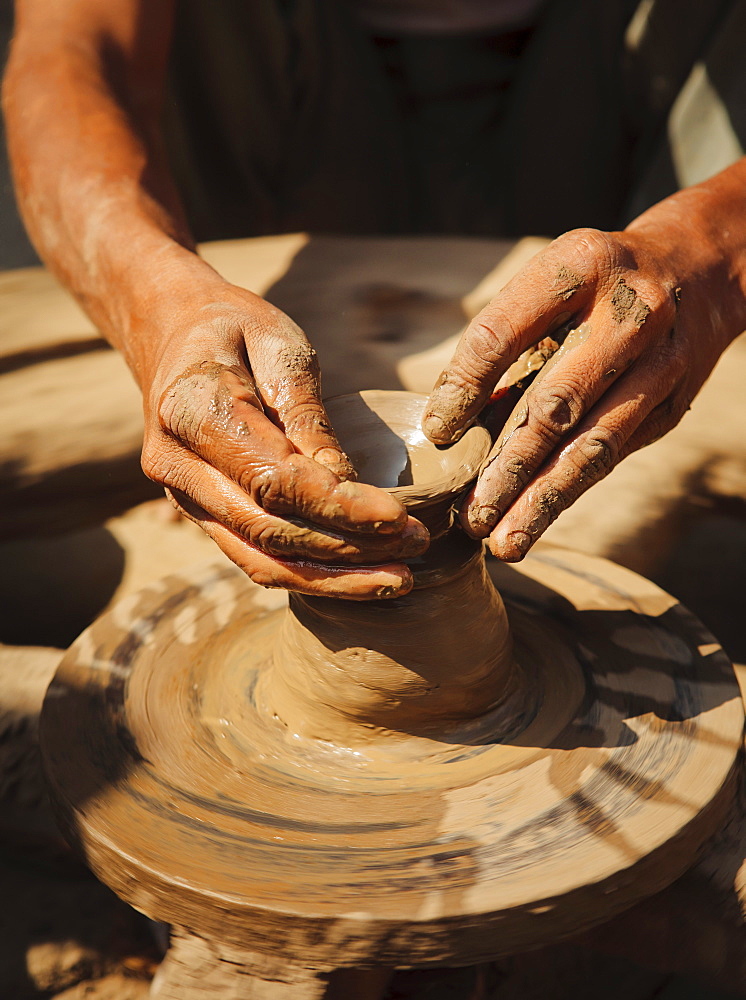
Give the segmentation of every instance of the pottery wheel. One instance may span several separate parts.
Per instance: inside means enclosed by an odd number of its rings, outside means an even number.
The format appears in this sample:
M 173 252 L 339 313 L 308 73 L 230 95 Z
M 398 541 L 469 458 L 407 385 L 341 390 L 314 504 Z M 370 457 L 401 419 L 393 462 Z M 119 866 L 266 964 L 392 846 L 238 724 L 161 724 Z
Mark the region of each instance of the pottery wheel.
M 537 947 L 595 924 L 667 886 L 689 866 L 730 805 L 743 726 L 742 706 L 731 664 L 714 638 L 684 608 L 648 581 L 603 560 L 540 545 L 518 569 L 493 563 L 488 568 L 507 608 L 518 663 L 540 693 L 509 740 L 491 731 L 489 718 L 449 739 L 423 736 L 351 746 L 301 735 L 261 710 L 256 695 L 286 612 L 286 597 L 258 589 L 231 565 L 210 565 L 150 586 L 103 616 L 72 645 L 49 690 L 43 714 L 42 741 L 50 785 L 64 826 L 97 874 L 136 909 L 194 932 L 318 967 L 472 963 Z M 464 609 L 454 608 L 451 627 L 457 628 Z

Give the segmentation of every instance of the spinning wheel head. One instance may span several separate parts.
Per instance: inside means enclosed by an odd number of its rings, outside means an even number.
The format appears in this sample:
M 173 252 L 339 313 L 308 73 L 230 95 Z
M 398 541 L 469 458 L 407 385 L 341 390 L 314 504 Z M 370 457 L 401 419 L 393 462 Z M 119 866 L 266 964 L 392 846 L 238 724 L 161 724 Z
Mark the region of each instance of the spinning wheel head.
M 729 661 L 711 635 L 671 598 L 643 579 L 607 562 L 543 546 L 519 568 L 491 566 L 504 606 L 487 576 L 480 551 L 469 548 L 461 568 L 399 600 L 374 605 L 294 598 L 292 614 L 278 595 L 264 595 L 231 566 L 210 567 L 148 587 L 101 618 L 70 648 L 49 691 L 42 718 L 42 743 L 51 790 L 63 822 L 100 878 L 142 911 L 204 935 L 315 966 L 466 964 L 539 946 L 605 919 L 670 883 L 688 866 L 729 805 L 743 725 L 740 695 Z M 400 489 L 418 488 L 417 419 L 410 419 L 406 449 L 392 441 L 380 475 Z M 443 507 L 432 523 L 445 523 L 452 487 L 438 492 Z M 355 460 L 357 432 L 343 443 Z

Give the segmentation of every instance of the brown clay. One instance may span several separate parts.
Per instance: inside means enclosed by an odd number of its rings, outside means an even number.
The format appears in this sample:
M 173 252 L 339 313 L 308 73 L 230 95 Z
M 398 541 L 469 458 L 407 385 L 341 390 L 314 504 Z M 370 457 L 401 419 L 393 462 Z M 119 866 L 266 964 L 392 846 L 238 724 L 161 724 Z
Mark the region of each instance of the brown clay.
M 413 593 L 390 611 L 377 604 L 351 604 L 345 600 L 291 595 L 289 614 L 279 636 L 270 667 L 257 680 L 255 704 L 295 735 L 344 746 L 370 742 L 384 731 L 393 741 L 413 734 L 439 737 L 447 731 L 453 739 L 459 726 L 492 713 L 510 718 L 524 711 L 526 686 L 513 659 L 505 609 L 485 573 L 480 546 L 468 540 L 453 524 L 452 504 L 475 477 L 491 445 L 484 427 L 474 425 L 452 449 L 438 449 L 429 442 L 419 428 L 425 397 L 391 392 L 369 392 L 335 398 L 326 405 L 353 462 L 369 483 L 386 489 L 429 529 L 431 543 L 427 554 L 410 561 L 415 581 Z M 464 656 L 462 631 L 454 629 L 451 614 L 454 607 L 460 608 L 460 623 L 471 638 L 468 658 Z
M 394 601 L 374 604 L 293 596 L 288 611 L 281 596 L 254 591 L 237 569 L 220 565 L 163 581 L 122 602 L 74 643 L 49 690 L 42 719 L 42 743 L 51 787 L 64 823 L 99 876 L 134 906 L 199 938 L 247 953 L 282 954 L 289 964 L 323 973 L 338 967 L 466 964 L 539 946 L 598 923 L 668 885 L 689 866 L 730 805 L 744 719 L 738 688 L 728 657 L 703 627 L 656 586 L 605 561 L 543 546 L 519 570 L 494 564 L 486 572 L 481 547 L 451 525 L 448 511 L 490 448 L 482 427 L 472 427 L 454 449 L 436 451 L 417 430 L 426 399 L 398 394 L 365 394 L 338 404 L 337 430 L 361 477 L 398 491 L 410 511 L 427 522 L 435 539 L 428 553 L 413 563 L 415 589 Z M 366 419 L 379 428 L 367 437 Z

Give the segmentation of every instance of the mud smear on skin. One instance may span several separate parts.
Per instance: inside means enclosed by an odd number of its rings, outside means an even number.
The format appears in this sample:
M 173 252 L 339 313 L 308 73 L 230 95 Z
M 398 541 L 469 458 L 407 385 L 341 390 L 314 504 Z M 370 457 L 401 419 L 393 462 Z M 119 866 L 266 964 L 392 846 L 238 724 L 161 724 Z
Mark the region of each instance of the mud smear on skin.
M 585 279 L 580 275 L 565 266 L 561 266 L 557 273 L 556 280 L 557 289 L 555 295 L 567 302 L 585 283 Z
M 650 313 L 650 308 L 624 280 L 623 278 L 619 278 L 613 292 L 611 300 L 612 315 L 615 321 L 621 325 L 630 318 L 637 328 L 641 327 Z
M 498 435 L 485 467 L 496 460 L 510 437 L 528 421 L 532 392 L 569 352 L 585 342 L 591 334 L 591 323 L 584 323 L 575 328 L 568 321 L 549 338 L 524 354 L 508 371 L 499 384 L 501 389 L 494 412 L 486 422 L 493 431 L 499 429 Z M 500 416 L 504 417 L 502 423 L 496 426 Z M 512 411 L 508 410 L 509 403 L 513 403 Z M 515 469 L 517 475 L 521 469 Z

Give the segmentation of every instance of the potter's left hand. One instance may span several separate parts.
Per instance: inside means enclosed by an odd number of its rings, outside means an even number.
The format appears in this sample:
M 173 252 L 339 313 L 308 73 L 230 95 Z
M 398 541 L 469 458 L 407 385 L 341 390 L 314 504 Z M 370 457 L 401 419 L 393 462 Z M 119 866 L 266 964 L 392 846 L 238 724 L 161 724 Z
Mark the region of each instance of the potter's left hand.
M 437 444 L 451 443 L 511 379 L 508 369 L 523 352 L 552 335 L 565 342 L 549 359 L 505 421 L 487 464 L 462 509 L 462 524 L 474 537 L 487 537 L 492 554 L 506 561 L 518 561 L 559 514 L 631 452 L 659 438 L 677 424 L 728 343 L 746 326 L 746 263 L 744 259 L 746 224 L 742 185 L 738 193 L 740 215 L 731 208 L 730 231 L 713 220 L 727 210 L 728 185 L 710 183 L 681 192 L 654 207 L 623 232 L 609 233 L 586 229 L 564 234 L 535 257 L 466 328 L 452 362 L 438 380 L 423 421 L 424 432 Z

